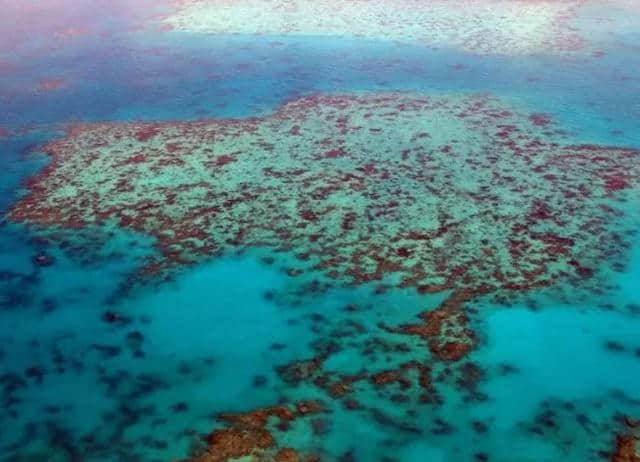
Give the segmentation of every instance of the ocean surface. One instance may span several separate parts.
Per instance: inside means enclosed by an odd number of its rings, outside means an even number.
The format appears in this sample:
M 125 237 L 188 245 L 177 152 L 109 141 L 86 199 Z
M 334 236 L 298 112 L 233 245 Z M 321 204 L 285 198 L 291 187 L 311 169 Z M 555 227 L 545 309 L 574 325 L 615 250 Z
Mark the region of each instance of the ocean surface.
M 383 30 L 362 37 L 307 33 L 232 33 L 167 27 L 166 20 L 179 2 L 58 0 L 47 2 L 0 0 L 0 429 L 0 460 L 13 461 L 325 460 L 330 461 L 637 461 L 640 453 L 640 271 L 640 176 L 640 65 L 640 5 L 621 1 L 620 12 L 596 1 L 574 2 L 577 11 L 569 24 L 594 41 L 599 52 L 492 52 L 384 38 Z M 372 94 L 489 98 L 517 114 L 544 114 L 565 145 L 621 150 L 633 160 L 611 168 L 624 177 L 607 194 L 594 192 L 576 200 L 589 204 L 597 196 L 617 210 L 604 218 L 590 215 L 597 206 L 559 217 L 558 232 L 594 217 L 605 230 L 597 240 L 552 248 L 550 260 L 571 262 L 537 285 L 480 290 L 483 280 L 450 279 L 437 290 L 400 282 L 395 270 L 357 279 L 349 271 L 328 277 L 322 266 L 305 263 L 303 241 L 312 233 L 298 222 L 286 222 L 296 235 L 275 238 L 263 232 L 180 257 L 167 253 L 161 232 L 178 232 L 172 220 L 128 225 L 121 218 L 66 220 L 76 197 L 115 200 L 87 175 L 51 176 L 95 146 L 50 144 L 80 133 L 97 137 L 95 129 L 108 132 L 96 146 L 117 145 L 110 132 L 159 123 L 162 130 L 193 123 L 174 138 L 184 144 L 204 124 L 231 124 L 264 119 L 275 153 L 283 144 L 279 119 L 289 117 L 280 107 L 319 95 L 361 95 L 349 120 L 359 119 Z M 434 334 L 417 330 L 421 314 L 444 307 L 467 289 L 450 322 L 470 331 L 464 353 L 448 356 L 433 346 Z M 396 244 L 387 239 L 392 223 L 373 221 L 365 240 L 366 223 L 347 245 L 311 212 L 299 215 L 339 243 L 336 255 L 348 255 L 353 239 L 374 243 L 379 254 Z M 251 175 L 268 164 L 247 162 L 241 172 L 220 182 L 247 182 L 248 193 L 268 186 Z M 28 197 L 54 196 L 63 194 L 64 179 L 75 188 L 63 201 L 44 203 L 51 213 L 29 214 Z M 424 113 L 431 138 L 446 137 L 455 123 Z M 325 103 L 320 101 L 313 135 L 291 150 L 310 152 L 321 135 Z M 481 157 L 493 150 L 507 156 L 497 137 L 479 147 L 472 136 L 460 142 Z M 443 192 L 444 213 L 467 204 L 436 179 L 433 186 Z M 569 162 L 567 180 L 596 190 L 596 181 Z M 279 220 L 260 204 L 242 226 L 252 229 L 259 220 Z M 399 142 L 392 130 L 378 145 L 381 164 Z M 306 203 L 310 195 L 285 185 L 275 197 Z M 468 227 L 507 248 L 507 240 L 481 224 Z M 361 136 L 353 141 L 345 135 L 345 150 L 376 150 Z M 598 263 L 587 271 L 565 255 L 578 252 Z M 258 144 L 219 144 L 249 157 Z M 130 181 L 153 178 L 152 169 L 128 172 Z M 462 257 L 470 250 L 455 239 L 445 245 Z M 171 189 L 181 174 L 170 172 L 158 180 Z M 341 209 L 354 200 L 342 197 L 327 205 Z M 140 270 L 160 260 L 161 273 Z M 515 170 L 515 183 L 524 182 L 529 174 Z M 497 171 L 480 166 L 479 180 Z M 218 197 L 205 199 L 208 207 L 222 206 Z M 212 220 L 234 221 L 238 215 L 218 215 Z M 268 165 L 287 170 L 286 158 Z M 393 189 L 379 186 L 380 194 L 394 197 Z M 426 189 L 412 200 L 429 202 Z M 296 415 L 282 418 L 283 408 Z

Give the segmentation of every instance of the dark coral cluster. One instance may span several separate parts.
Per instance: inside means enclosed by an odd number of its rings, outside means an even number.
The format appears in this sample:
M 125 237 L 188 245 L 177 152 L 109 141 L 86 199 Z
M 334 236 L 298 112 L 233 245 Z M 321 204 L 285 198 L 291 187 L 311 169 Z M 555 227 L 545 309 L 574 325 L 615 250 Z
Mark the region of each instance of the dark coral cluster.
M 313 455 L 304 455 L 291 448 L 283 447 L 278 447 L 273 431 L 269 428 L 272 423 L 278 433 L 286 432 L 295 420 L 319 413 L 324 412 L 324 405 L 317 401 L 299 401 L 292 407 L 282 405 L 257 409 L 246 413 L 236 414 L 221 414 L 217 419 L 226 424 L 225 428 L 214 431 L 206 437 L 206 449 L 189 460 L 196 462 L 222 462 L 243 457 L 252 457 L 251 460 L 262 461 L 289 462 L 312 462 L 316 460 Z

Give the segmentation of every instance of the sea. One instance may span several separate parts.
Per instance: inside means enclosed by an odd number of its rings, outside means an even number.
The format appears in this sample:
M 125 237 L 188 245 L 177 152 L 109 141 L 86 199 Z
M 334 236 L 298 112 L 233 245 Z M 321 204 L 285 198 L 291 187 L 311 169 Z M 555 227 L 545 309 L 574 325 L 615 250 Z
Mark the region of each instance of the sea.
M 158 251 L 153 236 L 127 228 L 113 229 L 95 250 L 84 247 L 92 229 L 81 230 L 84 244 L 73 241 L 73 229 L 63 241 L 43 238 L 38 226 L 12 220 L 8 211 L 29 192 L 29 181 L 52 161 L 42 147 L 64 137 L 74 124 L 202 121 L 267 117 L 285 103 L 308 95 L 389 92 L 476 94 L 511 100 L 545 114 L 579 143 L 640 149 L 640 30 L 611 38 L 628 45 L 611 46 L 606 53 L 579 57 L 548 53 L 520 55 L 495 54 L 365 37 L 201 33 L 169 29 L 154 21 L 172 9 L 171 1 L 84 0 L 18 1 L 0 0 L 0 409 L 0 459 L 7 461 L 176 461 L 206 453 L 212 431 L 221 428 L 220 413 L 243 413 L 313 397 L 327 406 L 311 426 L 292 429 L 277 444 L 329 461 L 612 461 L 618 435 L 638 431 L 630 424 L 640 417 L 640 239 L 637 234 L 621 252 L 619 271 L 610 274 L 606 290 L 598 297 L 575 288 L 561 297 L 545 287 L 508 302 L 485 296 L 475 299 L 471 323 L 479 341 L 466 358 L 478 371 L 471 400 L 446 378 L 438 387 L 441 404 L 407 406 L 401 385 L 396 400 L 377 398 L 373 387 L 357 389 L 365 407 L 353 412 L 311 382 L 293 383 L 282 378 L 282 366 L 313 357 L 336 328 L 355 319 L 365 332 L 357 341 L 375 340 L 375 326 L 411 323 L 422 310 L 439 307 L 451 292 L 421 294 L 412 287 L 393 287 L 380 294 L 375 283 L 336 284 L 306 297 L 286 297 L 296 291 L 296 281 L 283 269 L 296 253 L 278 251 L 278 264 L 269 264 L 273 250 L 257 246 L 226 251 L 182 268 L 169 276 L 130 286 L 131 275 Z M 341 350 L 325 359 L 324 370 L 343 375 L 383 367 L 344 340 Z M 640 196 L 623 206 L 626 227 L 640 227 Z M 234 458 L 218 453 L 201 460 L 271 460 L 268 451 Z M 588 27 L 592 10 L 578 19 Z M 344 306 L 365 307 L 352 314 Z

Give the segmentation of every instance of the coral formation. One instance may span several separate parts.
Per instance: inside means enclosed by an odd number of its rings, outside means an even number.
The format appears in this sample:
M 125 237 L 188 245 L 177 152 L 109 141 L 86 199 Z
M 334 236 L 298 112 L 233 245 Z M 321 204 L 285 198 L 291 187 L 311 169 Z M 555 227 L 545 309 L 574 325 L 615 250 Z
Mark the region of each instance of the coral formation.
M 249 460 L 271 460 L 281 462 L 296 462 L 304 460 L 302 455 L 290 448 L 278 447 L 273 431 L 268 428 L 270 419 L 275 420 L 278 431 L 287 431 L 291 422 L 301 417 L 321 412 L 325 409 L 321 403 L 314 401 L 303 401 L 295 404 L 293 409 L 283 405 L 263 408 L 241 414 L 223 414 L 218 417 L 220 421 L 225 423 L 226 427 L 212 432 L 206 438 L 207 447 L 204 451 L 190 459 L 194 462 L 224 462 L 245 457 L 253 457 Z
M 423 320 L 423 324 L 405 324 L 393 329 L 384 325 L 379 326 L 389 332 L 418 336 L 428 341 L 430 351 L 441 360 L 458 360 L 462 358 L 474 347 L 474 333 L 467 327 L 468 319 L 463 311 L 463 303 L 469 299 L 474 294 L 469 290 L 462 290 L 453 293 L 439 308 L 421 313 L 419 317 Z
M 318 95 L 291 101 L 267 118 L 183 123 L 77 124 L 66 138 L 46 145 L 53 161 L 26 185 L 31 192 L 10 209 L 10 219 L 60 229 L 112 223 L 154 236 L 161 256 L 145 266 L 144 272 L 154 275 L 235 247 L 263 246 L 278 250 L 294 250 L 301 264 L 294 274 L 319 270 L 335 281 L 358 284 L 389 279 L 424 293 L 460 288 L 479 294 L 499 289 L 521 291 L 561 281 L 596 281 L 606 265 L 620 255 L 632 230 L 620 228 L 621 204 L 638 191 L 639 151 L 622 148 L 573 144 L 549 121 L 542 124 L 487 96 L 394 94 Z
M 176 29 L 193 32 L 254 34 L 333 36 L 360 37 L 422 43 L 427 45 L 454 48 L 480 53 L 491 53 L 516 55 L 546 52 L 556 53 L 574 51 L 583 47 L 584 40 L 575 29 L 569 28 L 569 23 L 584 1 L 548 0 L 465 0 L 451 1 L 385 0 L 327 1 L 281 0 L 275 1 L 253 0 L 238 2 L 202 0 L 180 0 L 175 3 L 175 11 L 165 19 L 165 23 Z
M 625 431 L 616 436 L 616 447 L 611 459 L 612 462 L 640 462 L 640 422 L 628 417 L 625 420 Z
M 488 294 L 499 297 L 562 283 L 598 291 L 607 284 L 608 272 L 624 263 L 629 240 L 635 231 L 624 215 L 627 202 L 637 198 L 640 175 L 640 151 L 628 148 L 579 144 L 554 124 L 552 117 L 483 95 L 395 93 L 309 95 L 289 102 L 263 118 L 154 123 L 102 123 L 73 125 L 67 137 L 45 145 L 52 162 L 26 184 L 28 193 L 9 210 L 9 219 L 34 225 L 34 231 L 54 242 L 67 230 L 124 228 L 154 237 L 157 253 L 135 276 L 145 281 L 231 250 L 258 246 L 272 251 L 262 260 L 273 265 L 280 251 L 287 251 L 284 270 L 302 297 L 313 297 L 329 287 L 378 285 L 373 296 L 383 300 L 386 288 L 397 287 L 428 301 L 429 294 L 442 293 L 443 301 L 418 313 L 416 323 L 402 317 L 371 323 L 354 303 L 343 308 L 344 318 L 330 320 L 320 312 L 309 315 L 313 332 L 321 334 L 311 357 L 281 365 L 276 372 L 288 389 L 318 394 L 343 411 L 362 414 L 380 426 L 411 434 L 453 434 L 455 425 L 436 415 L 427 429 L 415 424 L 416 409 L 487 399 L 476 387 L 486 373 L 467 356 L 479 341 L 472 328 L 475 298 Z M 257 460 L 313 460 L 315 455 L 298 453 L 312 446 L 294 446 L 282 435 L 299 422 L 309 435 L 323 435 L 334 422 L 317 416 L 326 408 L 313 400 L 218 416 L 224 426 L 208 434 L 206 450 L 193 456 L 197 462 L 219 462 L 247 457 Z M 141 358 L 145 335 L 129 328 L 121 333 L 131 354 Z M 100 319 L 113 328 L 126 328 L 133 320 L 115 309 L 107 309 Z M 106 359 L 117 357 L 122 350 L 98 343 L 92 348 Z M 337 356 L 360 359 L 348 370 L 338 368 Z M 147 383 L 144 376 L 133 398 L 164 383 Z M 171 414 L 186 413 L 187 402 L 172 400 Z M 631 439 L 622 435 L 617 452 L 628 455 Z M 488 429 L 481 421 L 474 426 L 478 434 Z M 256 386 L 265 386 L 265 377 L 255 379 Z M 287 347 L 274 343 L 274 352 Z M 28 377 L 38 380 L 37 368 Z M 447 390 L 460 391 L 454 399 Z

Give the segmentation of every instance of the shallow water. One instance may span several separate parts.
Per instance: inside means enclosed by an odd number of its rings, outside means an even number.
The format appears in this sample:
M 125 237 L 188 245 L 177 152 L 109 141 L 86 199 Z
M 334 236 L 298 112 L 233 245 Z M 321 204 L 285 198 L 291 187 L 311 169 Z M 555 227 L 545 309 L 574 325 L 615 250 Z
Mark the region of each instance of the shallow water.
M 445 28 L 471 34 L 467 41 L 448 35 L 416 40 L 413 29 L 396 31 L 406 1 L 389 1 L 384 25 L 354 14 L 361 37 L 324 33 L 341 25 L 343 9 L 311 26 L 284 5 L 281 11 L 259 2 L 266 15 L 291 15 L 290 29 L 247 32 L 236 22 L 255 1 L 236 2 L 228 20 L 230 30 L 216 30 L 217 19 L 194 23 L 202 2 L 88 2 L 61 0 L 48 3 L 0 1 L 0 161 L 0 455 L 7 461 L 303 460 L 354 461 L 633 461 L 639 459 L 640 377 L 640 170 L 640 11 L 634 1 L 578 1 L 545 26 L 549 36 L 578 32 L 585 42 L 574 49 L 538 40 L 537 30 L 505 45 L 490 31 L 509 27 L 510 2 L 491 1 L 479 14 L 483 33 L 455 8 L 478 8 L 477 2 L 462 1 L 431 12 Z M 513 0 L 541 17 L 568 2 Z M 552 178 L 546 185 L 532 166 L 542 158 Z M 519 224 L 533 229 L 523 244 L 513 243 Z M 621 459 L 619 434 L 629 438 L 632 455 Z M 285 422 L 275 413 L 264 424 L 259 412 L 293 412 Z M 431 330 L 438 320 L 424 313 L 442 313 L 445 327 Z M 224 417 L 224 413 L 249 413 L 245 420 Z M 115 178 L 126 182 L 112 189 L 105 185 Z M 306 411 L 302 402 L 321 403 Z M 447 351 L 446 341 L 463 350 Z M 272 440 L 259 442 L 263 430 Z

